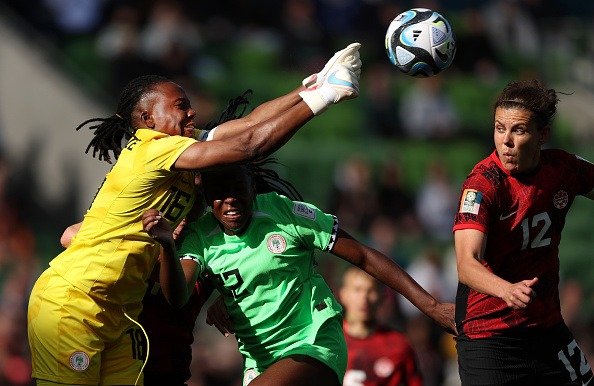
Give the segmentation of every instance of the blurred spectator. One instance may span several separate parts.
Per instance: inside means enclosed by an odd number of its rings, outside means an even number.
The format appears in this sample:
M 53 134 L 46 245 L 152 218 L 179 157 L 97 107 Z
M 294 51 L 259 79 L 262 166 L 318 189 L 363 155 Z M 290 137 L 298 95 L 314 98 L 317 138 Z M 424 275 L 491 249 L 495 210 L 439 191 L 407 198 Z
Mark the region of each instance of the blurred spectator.
M 401 265 L 403 261 L 399 255 L 397 246 L 398 242 L 398 229 L 393 218 L 381 214 L 374 217 L 370 224 L 368 232 L 369 236 L 369 240 L 368 245 L 390 257 Z
M 395 137 L 402 137 L 403 133 L 402 125 L 398 115 L 398 110 L 399 102 L 393 80 L 396 69 L 395 69 L 386 58 L 385 63 L 377 64 L 373 64 L 364 70 L 366 87 L 364 89 L 366 98 L 364 99 L 367 130 L 377 136 L 386 138 Z
M 411 344 L 415 349 L 417 355 L 419 367 L 423 378 L 423 386 L 441 386 L 444 378 L 444 358 L 439 348 L 440 337 L 443 333 L 435 328 L 434 324 L 425 314 L 420 314 L 410 318 L 407 322 L 406 333 L 409 338 Z
M 333 184 L 330 195 L 330 201 L 328 205 L 328 211 L 335 214 L 340 220 L 341 226 L 343 229 L 356 235 L 365 235 L 369 225 L 377 210 L 376 197 L 373 187 L 371 175 L 371 168 L 369 164 L 365 159 L 358 155 L 354 155 L 343 163 L 337 166 L 334 175 Z
M 0 210 L 3 214 L 3 219 L 0 223 L 0 385 L 20 386 L 32 385 L 30 358 L 27 345 L 26 318 L 27 303 L 32 282 L 37 277 L 40 263 L 36 253 L 36 242 L 34 234 L 17 209 L 21 207 L 7 198 L 7 182 L 10 176 L 9 164 L 0 158 Z
M 438 300 L 442 301 L 446 300 L 445 294 L 447 290 L 447 286 L 444 280 L 442 257 L 439 251 L 435 247 L 429 246 L 422 251 L 420 255 L 416 256 L 407 267 L 406 270 L 412 278 L 416 281 L 428 292 Z M 401 308 L 403 313 L 407 319 L 412 319 L 422 314 L 416 307 L 405 298 L 401 296 Z M 450 303 L 453 299 L 447 299 Z
M 132 79 L 142 74 L 151 72 L 148 62 L 141 57 L 140 52 L 140 43 L 139 43 L 142 18 L 140 11 L 137 7 L 124 2 L 120 4 L 116 4 L 110 15 L 108 20 L 98 33 L 96 41 L 98 54 L 105 60 L 109 68 L 109 73 L 111 80 L 110 85 L 112 91 L 119 90 Z
M 412 195 L 405 186 L 401 171 L 403 164 L 401 161 L 392 159 L 385 159 L 379 167 L 378 180 L 376 187 L 378 203 L 381 205 L 381 212 L 387 216 L 392 217 L 400 227 L 405 224 L 408 228 L 414 220 L 410 221 L 406 218 L 414 216 L 414 199 Z
M 418 191 L 416 202 L 416 214 L 426 233 L 432 239 L 441 242 L 450 242 L 452 237 L 451 232 L 458 196 L 458 192 L 450 178 L 447 168 L 447 164 L 437 159 L 428 163 L 425 179 L 420 187 Z
M 451 137 L 459 130 L 459 117 L 453 103 L 450 98 L 445 92 L 443 88 L 442 77 L 438 76 L 416 79 L 413 85 L 402 97 L 399 111 L 401 120 L 407 135 L 412 138 L 428 139 L 445 138 Z
M 318 21 L 316 3 L 312 0 L 286 0 L 283 5 L 282 16 L 283 27 L 282 34 L 284 38 L 283 62 L 291 67 L 295 66 L 301 69 L 314 71 L 319 68 L 323 67 L 325 63 L 327 51 L 323 49 L 322 41 L 326 40 L 324 33 Z
M 188 17 L 181 4 L 174 0 L 158 0 L 152 7 L 146 24 L 140 34 L 140 52 L 149 62 L 154 63 L 164 76 L 173 77 L 188 74 L 191 58 L 203 44 L 202 37 L 197 27 Z
M 50 13 L 51 17 L 56 28 L 63 36 L 70 36 L 85 35 L 96 31 L 102 21 L 102 12 L 105 4 L 105 0 L 42 0 L 43 4 Z
M 454 61 L 454 66 L 464 72 L 472 74 L 484 81 L 492 82 L 501 76 L 501 72 L 496 49 L 487 31 L 483 13 L 479 10 L 475 8 L 468 8 L 461 12 L 461 22 L 456 29 L 456 37 L 457 49 Z
M 531 14 L 526 10 L 524 1 L 514 0 L 492 0 L 484 9 L 484 19 L 490 39 L 500 54 L 511 55 L 514 57 L 532 60 L 536 59 L 539 53 L 540 46 L 539 33 L 536 28 L 535 22 Z

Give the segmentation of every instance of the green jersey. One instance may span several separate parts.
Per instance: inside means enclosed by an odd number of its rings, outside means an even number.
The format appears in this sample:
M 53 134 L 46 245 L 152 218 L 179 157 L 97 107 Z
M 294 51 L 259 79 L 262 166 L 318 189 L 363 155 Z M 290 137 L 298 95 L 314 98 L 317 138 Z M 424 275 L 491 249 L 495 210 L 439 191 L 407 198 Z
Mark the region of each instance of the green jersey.
M 258 194 L 253 207 L 253 216 L 246 230 L 240 235 L 226 235 L 210 211 L 189 226 L 180 248 L 180 256 L 196 260 L 201 273 L 211 276 L 222 295 L 232 320 L 240 351 L 246 360 L 246 367 L 255 367 L 261 371 L 280 359 L 292 354 L 302 354 L 309 355 L 326 363 L 336 372 L 342 382 L 346 358 L 341 352 L 344 347 L 317 347 L 322 325 L 331 318 L 341 318 L 342 309 L 324 279 L 315 269 L 315 250 L 328 251 L 332 248 L 338 227 L 336 218 L 309 204 L 293 201 L 276 193 Z M 340 341 L 345 337 L 335 337 Z

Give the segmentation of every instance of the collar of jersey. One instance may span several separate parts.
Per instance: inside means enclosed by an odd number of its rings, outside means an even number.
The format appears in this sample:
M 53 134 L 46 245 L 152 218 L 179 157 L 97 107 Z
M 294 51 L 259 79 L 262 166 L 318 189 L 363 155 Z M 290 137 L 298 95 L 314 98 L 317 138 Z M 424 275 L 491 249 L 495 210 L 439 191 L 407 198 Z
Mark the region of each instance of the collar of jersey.
M 169 135 L 158 131 L 146 128 L 140 128 L 135 131 L 135 136 L 141 140 L 146 140 L 157 139 L 162 138 L 170 136 Z
M 491 155 L 491 159 L 494 161 L 501 171 L 510 176 L 511 176 L 511 173 L 503 167 L 503 166 L 499 158 L 498 154 L 496 150 L 495 149 Z
M 506 175 L 510 176 L 519 180 L 529 177 L 536 174 L 540 170 L 543 160 L 542 162 L 543 154 L 541 150 L 541 158 L 539 162 L 536 167 L 532 170 L 528 172 L 512 174 L 511 172 L 504 168 L 498 155 L 496 150 L 491 154 L 491 158 L 497 165 Z

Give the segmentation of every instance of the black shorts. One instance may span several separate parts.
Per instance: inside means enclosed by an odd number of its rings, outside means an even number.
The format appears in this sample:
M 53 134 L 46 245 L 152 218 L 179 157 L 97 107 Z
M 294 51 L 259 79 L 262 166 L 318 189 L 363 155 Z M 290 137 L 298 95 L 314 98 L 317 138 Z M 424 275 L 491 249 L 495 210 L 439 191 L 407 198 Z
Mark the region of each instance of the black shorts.
M 462 336 L 457 338 L 456 346 L 458 351 L 459 371 L 463 386 L 513 385 L 522 386 L 594 386 L 593 373 L 584 355 L 566 325 L 562 323 L 551 328 L 534 333 L 527 333 L 479 339 L 471 339 Z

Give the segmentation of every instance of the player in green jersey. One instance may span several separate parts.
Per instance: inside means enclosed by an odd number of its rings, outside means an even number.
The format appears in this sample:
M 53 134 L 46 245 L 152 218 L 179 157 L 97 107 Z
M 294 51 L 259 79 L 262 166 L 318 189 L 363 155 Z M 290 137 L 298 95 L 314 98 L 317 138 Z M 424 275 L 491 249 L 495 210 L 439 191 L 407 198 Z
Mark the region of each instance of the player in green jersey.
M 195 261 L 195 269 L 188 281 L 189 286 L 201 274 L 209 274 L 223 296 L 240 350 L 245 360 L 244 383 L 251 386 L 272 385 L 340 385 L 344 376 L 347 357 L 342 325 L 342 309 L 322 277 L 315 269 L 315 250 L 327 251 L 361 268 L 407 298 L 422 311 L 448 330 L 454 332 L 453 305 L 438 302 L 387 256 L 360 243 L 339 227 L 336 218 L 307 203 L 294 201 L 262 183 L 261 174 L 251 165 L 237 165 L 202 174 L 205 198 L 212 209 L 198 220 L 189 224 L 179 250 L 180 259 Z M 157 210 L 148 210 L 143 217 L 144 229 L 163 246 L 164 253 L 175 256 L 178 252 L 175 248 L 170 228 Z

